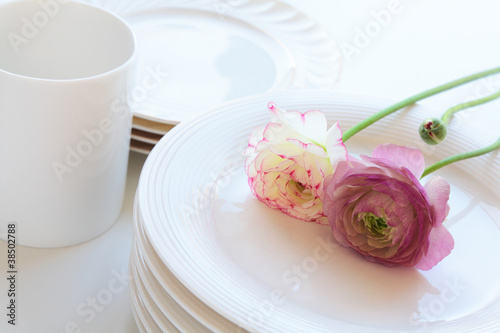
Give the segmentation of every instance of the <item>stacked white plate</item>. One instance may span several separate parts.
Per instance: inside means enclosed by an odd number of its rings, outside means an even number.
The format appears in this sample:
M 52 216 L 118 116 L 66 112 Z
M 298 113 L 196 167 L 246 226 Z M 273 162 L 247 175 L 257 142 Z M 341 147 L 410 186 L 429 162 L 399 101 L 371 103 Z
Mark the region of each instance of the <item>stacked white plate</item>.
M 130 150 L 138 152 L 144 154 L 149 154 L 153 148 L 166 133 L 172 129 L 175 125 L 164 123 L 157 121 L 153 121 L 134 115 L 132 125 L 131 135 Z
M 350 250 L 339 246 L 331 239 L 329 227 L 299 221 L 269 208 L 252 196 L 243 167 L 243 154 L 251 129 L 269 123 L 267 104 L 272 101 L 286 110 L 305 111 L 316 108 L 325 112 L 330 125 L 337 120 L 344 130 L 393 102 L 375 97 L 325 92 L 297 91 L 271 93 L 237 100 L 215 108 L 177 126 L 158 143 L 148 157 L 142 172 L 136 197 L 135 216 L 135 240 L 130 261 L 130 270 L 134 277 L 131 286 L 134 313 L 142 332 L 416 332 L 498 332 L 500 328 L 500 197 L 500 164 L 495 154 L 456 163 L 437 172 L 451 183 L 450 214 L 445 224 L 455 239 L 455 248 L 451 254 L 430 271 L 421 271 L 411 268 L 390 268 L 368 262 Z M 451 127 L 449 138 L 438 146 L 428 148 L 419 143 L 417 128 L 422 119 L 435 114 L 421 106 L 414 106 L 390 116 L 356 135 L 346 143 L 350 154 L 369 153 L 379 143 L 389 142 L 402 145 L 414 145 L 422 149 L 428 164 L 453 154 L 487 145 L 496 139 L 471 127 L 461 128 L 459 136 Z
M 128 0 L 121 1 L 85 0 L 117 14 L 129 23 L 137 38 L 138 48 L 138 77 L 132 93 L 132 107 L 134 116 L 131 149 L 139 152 L 148 153 L 164 134 L 181 121 L 191 118 L 203 110 L 208 109 L 227 101 L 245 96 L 272 91 L 308 88 L 319 89 L 333 89 L 340 75 L 341 63 L 341 53 L 336 43 L 321 26 L 294 8 L 280 1 L 272 0 Z

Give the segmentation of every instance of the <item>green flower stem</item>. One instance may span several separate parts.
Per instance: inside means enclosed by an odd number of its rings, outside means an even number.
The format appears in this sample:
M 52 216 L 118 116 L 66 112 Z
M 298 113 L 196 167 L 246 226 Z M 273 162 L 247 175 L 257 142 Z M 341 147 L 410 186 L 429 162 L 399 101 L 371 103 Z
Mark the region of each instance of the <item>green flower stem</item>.
M 487 76 L 498 73 L 500 72 L 500 66 L 492 69 L 464 77 L 425 91 L 404 100 L 388 107 L 376 113 L 344 132 L 342 139 L 345 142 L 354 135 L 377 121 L 392 113 L 421 100 L 451 89 L 461 85 L 478 79 Z
M 455 106 L 449 109 L 445 112 L 441 118 L 442 122 L 446 125 L 448 125 L 450 119 L 455 113 L 464 109 L 472 107 L 486 103 L 496 99 L 500 97 L 500 91 L 485 97 L 475 100 L 463 103 Z
M 449 157 L 427 167 L 424 171 L 421 178 L 422 178 L 435 171 L 443 167 L 458 161 L 467 159 L 479 156 L 493 151 L 500 148 L 500 137 L 496 142 L 484 148 L 476 150 L 469 152 L 459 154 Z

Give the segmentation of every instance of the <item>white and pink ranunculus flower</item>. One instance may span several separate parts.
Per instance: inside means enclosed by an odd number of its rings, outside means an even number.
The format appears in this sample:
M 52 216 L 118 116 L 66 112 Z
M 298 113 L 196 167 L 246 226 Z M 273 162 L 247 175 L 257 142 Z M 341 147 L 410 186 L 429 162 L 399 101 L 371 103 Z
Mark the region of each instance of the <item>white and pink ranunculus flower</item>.
M 347 160 L 347 152 L 342 140 L 342 133 L 337 123 L 327 130 L 327 121 L 325 116 L 322 112 L 314 110 L 303 113 L 290 111 L 286 112 L 280 109 L 273 103 L 269 103 L 268 107 L 271 112 L 271 121 L 265 128 L 255 128 L 251 134 L 246 152 L 247 157 L 245 165 L 252 193 L 260 200 L 272 208 L 280 210 L 288 215 L 305 221 L 323 224 L 329 224 L 324 214 L 322 200 L 324 178 L 333 173 L 338 162 Z
M 387 266 L 401 265 L 414 267 L 423 270 L 429 270 L 449 254 L 454 246 L 454 240 L 443 224 L 449 210 L 448 202 L 450 190 L 449 184 L 443 179 L 437 176 L 431 177 L 423 187 L 419 180 L 426 166 L 421 151 L 412 147 L 403 147 L 385 143 L 375 148 L 371 157 L 362 155 L 360 161 L 351 158 L 349 162 L 340 162 L 337 166 L 335 173 L 326 179 L 324 185 L 325 193 L 323 205 L 335 238 L 340 244 L 354 249 L 370 261 L 381 263 Z

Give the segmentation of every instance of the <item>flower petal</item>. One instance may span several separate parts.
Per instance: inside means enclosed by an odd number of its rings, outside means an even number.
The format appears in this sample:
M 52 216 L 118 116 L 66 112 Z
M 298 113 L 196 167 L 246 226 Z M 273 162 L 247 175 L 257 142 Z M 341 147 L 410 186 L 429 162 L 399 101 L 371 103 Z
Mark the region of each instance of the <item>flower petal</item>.
M 348 160 L 348 155 L 347 150 L 343 142 L 342 138 L 343 134 L 337 121 L 337 123 L 331 126 L 326 135 L 325 147 L 332 166 L 334 169 L 340 161 L 344 161 Z
M 324 149 L 320 146 L 314 143 L 304 143 L 297 139 L 289 139 L 285 140 L 287 141 L 298 147 L 303 151 L 309 152 L 318 156 L 326 158 L 328 157 L 327 154 Z
M 431 204 L 433 217 L 433 223 L 434 227 L 439 227 L 442 223 L 448 214 L 450 208 L 448 203 L 450 192 L 450 186 L 448 182 L 442 178 L 438 176 L 434 176 L 426 183 L 424 187 L 428 197 L 429 203 Z
M 333 174 L 324 180 L 323 209 L 328 218 L 334 236 L 342 245 L 352 247 L 370 261 L 382 263 L 387 266 L 399 265 L 408 266 L 415 266 L 420 269 L 430 269 L 450 253 L 454 246 L 453 238 L 441 223 L 448 213 L 449 185 L 439 177 L 431 179 L 424 188 L 417 177 L 423 169 L 423 155 L 413 148 L 384 145 L 375 149 L 374 157 L 361 156 L 362 160 L 351 159 L 339 162 Z M 363 220 L 367 212 L 384 220 L 386 225 L 374 232 L 369 221 Z
M 313 110 L 303 113 L 295 111 L 284 111 L 271 102 L 268 106 L 273 115 L 272 121 L 280 124 L 293 130 L 297 133 L 317 143 L 325 141 L 325 134 L 327 130 L 327 123 L 325 115 L 321 111 Z
M 425 161 L 422 152 L 418 149 L 414 147 L 406 146 L 399 146 L 392 144 L 381 144 L 375 148 L 372 154 L 373 158 L 393 161 L 392 162 L 396 165 L 401 168 L 402 167 L 406 168 L 412 172 L 417 179 L 421 177 L 425 168 Z
M 331 161 L 328 155 L 326 140 L 327 134 L 327 121 L 323 113 L 319 111 L 297 112 L 286 112 L 278 108 L 273 102 L 268 105 L 271 114 L 271 122 L 264 127 L 255 129 L 251 134 L 246 152 L 245 170 L 248 176 L 248 182 L 252 192 L 258 199 L 274 209 L 278 209 L 289 215 L 309 222 L 313 221 L 320 224 L 327 224 L 322 204 L 324 178 L 333 173 L 332 160 L 335 164 L 339 160 L 347 160 L 346 149 L 342 142 L 342 134 L 337 123 L 329 133 L 329 150 L 335 154 Z
M 429 247 L 427 252 L 422 258 L 415 266 L 415 268 L 423 270 L 428 270 L 435 266 L 439 262 L 448 255 L 449 255 L 454 247 L 454 241 L 452 236 L 448 230 L 441 224 L 438 228 L 433 228 L 429 236 Z

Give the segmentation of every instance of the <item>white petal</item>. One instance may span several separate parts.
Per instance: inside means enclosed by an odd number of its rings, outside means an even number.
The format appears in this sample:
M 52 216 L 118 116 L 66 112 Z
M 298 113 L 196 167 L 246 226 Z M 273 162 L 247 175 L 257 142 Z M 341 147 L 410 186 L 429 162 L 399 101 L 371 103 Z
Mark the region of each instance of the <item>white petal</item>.
M 348 157 L 346 148 L 342 140 L 342 136 L 343 134 L 338 123 L 331 126 L 327 133 L 325 142 L 326 150 L 332 166 L 335 170 L 336 165 L 341 161 L 347 161 Z

